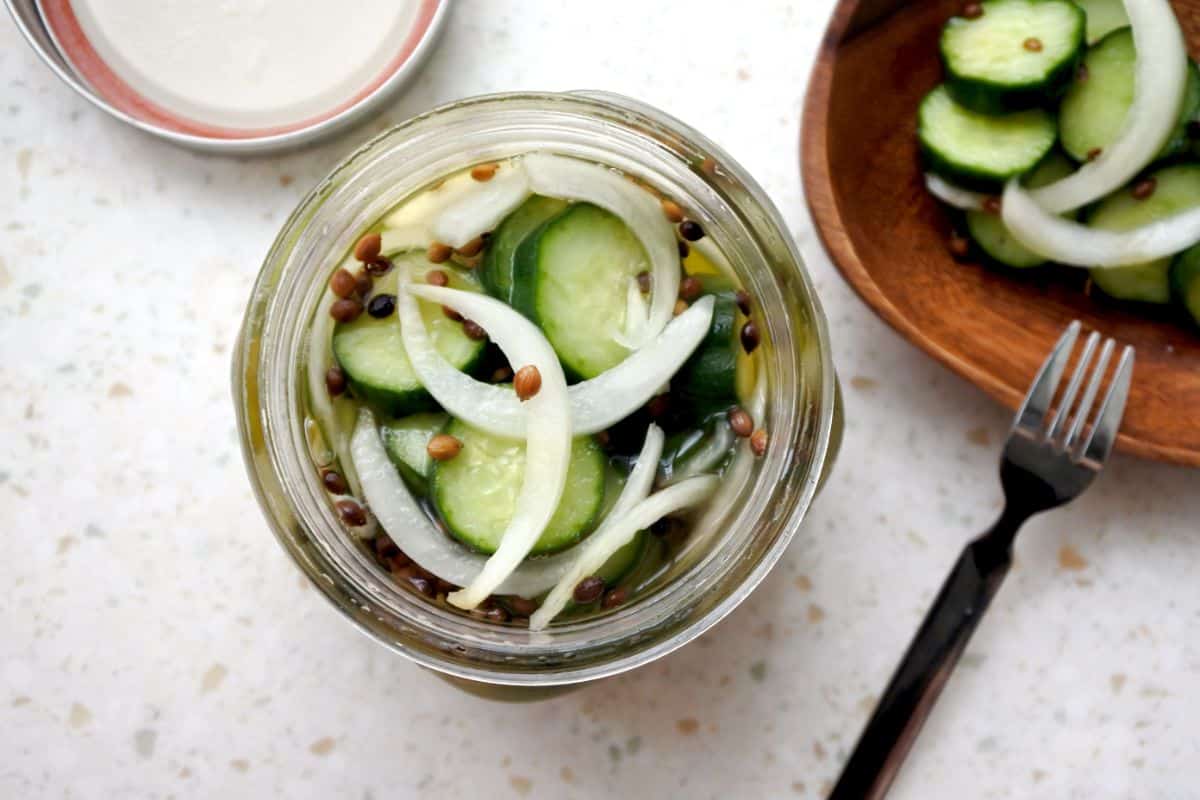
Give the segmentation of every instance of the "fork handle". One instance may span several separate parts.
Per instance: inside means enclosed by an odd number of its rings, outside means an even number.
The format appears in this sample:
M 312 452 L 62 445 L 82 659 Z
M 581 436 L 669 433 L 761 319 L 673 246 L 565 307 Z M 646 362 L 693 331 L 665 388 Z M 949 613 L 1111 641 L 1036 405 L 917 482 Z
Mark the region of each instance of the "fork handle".
M 828 800 L 876 800 L 885 796 L 909 750 L 983 615 L 1008 572 L 1012 562 L 1012 542 L 1017 530 L 1027 517 L 1011 514 L 1007 510 L 990 530 L 967 545 L 943 585 L 885 691 Z

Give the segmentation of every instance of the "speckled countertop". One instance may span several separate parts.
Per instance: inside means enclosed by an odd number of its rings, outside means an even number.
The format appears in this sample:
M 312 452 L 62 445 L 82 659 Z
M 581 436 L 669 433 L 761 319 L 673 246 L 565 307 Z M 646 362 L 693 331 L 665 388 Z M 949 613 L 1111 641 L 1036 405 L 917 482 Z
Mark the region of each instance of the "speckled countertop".
M 443 43 L 413 89 L 376 122 L 314 150 L 249 161 L 200 156 L 154 141 L 103 116 L 58 83 L 4 19 L 0 24 L 0 521 L 7 553 L 0 561 L 0 798 L 274 797 L 820 797 L 833 777 L 960 544 L 991 521 L 1001 502 L 994 464 L 1009 415 L 894 335 L 850 292 L 816 246 L 801 199 L 796 146 L 801 95 L 829 1 L 569 4 L 480 0 L 458 4 Z M 238 450 L 228 386 L 230 350 L 250 284 L 278 226 L 302 194 L 359 140 L 392 122 L 459 96 L 509 89 L 586 87 L 634 94 L 689 121 L 715 138 L 758 177 L 795 227 L 827 307 L 847 400 L 846 442 L 838 468 L 783 561 L 749 601 L 702 640 L 644 669 L 542 704 L 509 707 L 468 697 L 357 634 L 307 584 L 270 535 L 250 492 Z M 1030 523 L 1019 542 L 1017 567 L 968 651 L 896 786 L 895 798 L 1181 798 L 1197 796 L 1200 676 L 1200 495 L 1196 473 L 1118 457 L 1083 502 Z

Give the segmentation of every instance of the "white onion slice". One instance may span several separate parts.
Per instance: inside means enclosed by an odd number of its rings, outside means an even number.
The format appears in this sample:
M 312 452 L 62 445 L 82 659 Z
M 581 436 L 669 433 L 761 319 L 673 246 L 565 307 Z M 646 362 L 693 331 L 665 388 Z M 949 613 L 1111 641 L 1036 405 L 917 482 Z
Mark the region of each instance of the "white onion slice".
M 350 446 L 353 464 L 361 479 L 364 498 L 371 513 L 394 543 L 419 566 L 440 578 L 456 585 L 465 586 L 474 581 L 484 569 L 487 557 L 472 551 L 437 529 L 413 497 L 388 457 L 371 412 L 364 407 L 360 412 Z M 554 586 L 574 562 L 576 555 L 570 550 L 550 556 L 526 559 L 517 570 L 497 587 L 496 593 L 518 595 L 532 599 Z
M 662 429 L 654 424 L 648 426 L 643 446 L 619 496 L 606 516 L 606 519 L 619 517 L 629 512 L 633 506 L 645 499 L 652 489 L 665 439 Z
M 643 405 L 675 374 L 704 338 L 710 326 L 715 300 L 705 295 L 675 319 L 650 343 L 629 355 L 624 361 L 596 377 L 569 387 L 568 393 L 573 435 L 588 435 L 605 429 Z M 525 437 L 526 417 L 522 405 L 509 388 L 478 381 L 456 369 L 433 348 L 416 304 L 402 292 L 398 300 L 398 314 L 403 341 L 411 363 L 423 386 L 451 415 L 494 435 L 510 438 Z M 428 298 L 429 286 L 412 286 L 412 292 Z
M 1085 164 L 1075 173 L 1032 192 L 1034 199 L 1046 210 L 1056 214 L 1073 210 L 1098 199 L 1121 187 L 1153 160 L 1177 124 L 1186 81 L 1188 58 L 1185 41 L 1177 19 L 1168 0 L 1125 0 L 1137 54 L 1135 68 L 1135 95 L 1117 139 L 1104 148 L 1097 158 Z
M 618 343 L 632 350 L 637 348 L 643 340 L 643 332 L 648 320 L 649 308 L 644 295 L 635 277 L 631 277 L 627 283 L 626 313 L 623 331 L 614 336 Z
M 407 274 L 400 274 L 399 304 L 406 310 L 402 329 L 419 327 L 407 324 L 413 314 L 417 314 L 415 296 L 448 306 L 481 325 L 515 368 L 532 364 L 541 374 L 541 389 L 524 403 L 526 442 L 525 472 L 512 516 L 496 551 L 488 560 L 479 576 L 464 588 L 447 596 L 448 602 L 463 609 L 473 609 L 489 596 L 521 563 L 538 540 L 556 509 L 562 496 L 571 450 L 571 419 L 565 377 L 554 350 L 539 329 L 523 316 L 502 302 L 479 294 L 435 286 L 409 284 Z M 429 356 L 409 349 L 412 330 L 403 339 L 411 361 L 426 360 Z M 422 323 L 418 334 L 426 333 Z
M 335 416 L 334 401 L 327 388 L 325 378 L 328 367 L 332 362 L 331 340 L 334 321 L 329 312 L 330 307 L 337 298 L 327 289 L 318 306 L 309 334 L 307 357 L 307 375 L 310 409 L 325 442 L 341 465 L 351 490 L 355 495 L 360 492 L 359 482 L 353 471 L 347 468 L 349 461 L 349 454 L 347 438 L 344 432 L 340 430 Z
M 672 228 L 657 200 L 648 192 L 609 168 L 574 158 L 546 153 L 531 153 L 522 158 L 533 192 L 570 201 L 585 201 L 605 209 L 622 220 L 642 244 L 650 260 L 653 288 L 648 321 L 641 334 L 643 342 L 656 335 L 671 321 L 680 278 L 678 249 Z
M 433 222 L 432 233 L 436 240 L 456 248 L 461 247 L 482 234 L 493 229 L 509 214 L 519 206 L 530 195 L 530 182 L 521 163 L 503 165 L 491 179 L 485 182 L 475 182 L 475 188 L 441 211 Z
M 530 618 L 530 631 L 543 630 L 567 605 L 577 584 L 584 578 L 595 573 L 613 554 L 632 539 L 638 531 L 649 526 L 666 515 L 700 502 L 717 488 L 719 480 L 716 476 L 698 476 L 661 490 L 634 505 L 623 514 L 610 514 L 602 526 L 577 548 L 580 552 L 575 563 L 552 590 L 541 606 Z
M 953 207 L 964 210 L 981 210 L 987 196 L 981 193 L 974 192 L 963 189 L 948 182 L 934 173 L 925 173 L 925 179 L 926 187 L 930 193 L 943 202 Z
M 1011 181 L 1003 194 L 1002 213 L 1004 224 L 1015 239 L 1027 248 L 1052 261 L 1091 268 L 1118 267 L 1142 263 L 1174 254 L 1200 242 L 1200 207 L 1126 231 L 1108 231 L 1091 228 L 1057 216 L 1045 210 L 1015 181 Z
M 402 227 L 384 229 L 381 233 L 381 255 L 389 256 L 412 250 L 424 250 L 429 247 L 434 238 L 427 226 L 415 224 L 409 224 Z

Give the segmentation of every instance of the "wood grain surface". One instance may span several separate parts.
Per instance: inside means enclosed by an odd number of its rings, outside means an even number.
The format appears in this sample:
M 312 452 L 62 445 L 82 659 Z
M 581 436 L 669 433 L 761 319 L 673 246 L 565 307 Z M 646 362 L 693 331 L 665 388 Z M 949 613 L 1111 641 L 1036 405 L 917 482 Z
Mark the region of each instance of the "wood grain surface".
M 915 134 L 915 115 L 920 98 L 943 79 L 936 43 L 943 22 L 961 8 L 959 0 L 843 0 L 834 12 L 810 80 L 802 128 L 803 182 L 817 230 L 832 260 L 866 303 L 909 340 L 1010 408 L 1017 408 L 1033 375 L 1061 331 L 1072 319 L 1137 348 L 1137 367 L 1118 446 L 1123 452 L 1195 467 L 1200 466 L 1200 331 L 1176 308 L 1118 303 L 1086 289 L 1086 272 L 1057 267 L 1021 272 L 951 258 L 946 246 L 952 219 L 923 188 Z M 1173 2 L 1194 51 L 1200 39 L 1200 0 Z

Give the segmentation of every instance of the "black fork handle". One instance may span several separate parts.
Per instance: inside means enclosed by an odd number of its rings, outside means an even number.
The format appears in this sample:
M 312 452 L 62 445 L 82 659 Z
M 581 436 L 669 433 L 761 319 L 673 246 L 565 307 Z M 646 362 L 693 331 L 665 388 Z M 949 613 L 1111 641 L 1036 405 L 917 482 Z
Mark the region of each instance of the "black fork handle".
M 943 585 L 869 721 L 828 800 L 877 800 L 884 797 L 961 655 L 1012 564 L 1012 539 L 1028 515 L 1011 514 L 1007 510 L 990 530 L 967 545 Z

